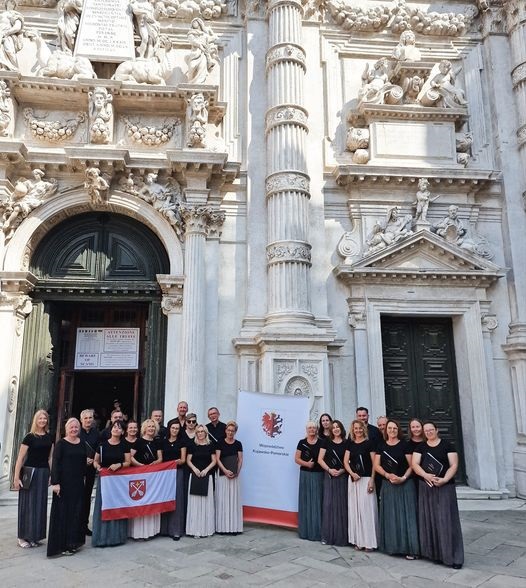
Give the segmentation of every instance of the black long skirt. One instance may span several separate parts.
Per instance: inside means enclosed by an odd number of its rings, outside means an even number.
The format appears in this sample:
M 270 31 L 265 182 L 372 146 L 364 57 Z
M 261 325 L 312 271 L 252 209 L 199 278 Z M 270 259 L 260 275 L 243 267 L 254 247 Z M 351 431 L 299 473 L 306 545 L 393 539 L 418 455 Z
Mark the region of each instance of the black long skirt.
M 185 536 L 187 507 L 187 500 L 188 482 L 185 483 L 185 469 L 179 466 L 176 473 L 176 508 L 174 511 L 163 513 L 161 517 L 161 535 L 173 537 L 180 537 Z
M 60 497 L 54 494 L 51 509 L 48 541 L 47 546 L 47 557 L 61 554 L 65 551 L 75 551 L 85 543 L 84 506 L 83 483 L 79 492 L 68 492 L 62 491 Z
M 30 542 L 38 542 L 46 538 L 49 468 L 36 468 L 31 481 L 30 488 L 26 490 L 20 488 L 18 499 L 18 538 Z
M 322 543 L 330 545 L 344 546 L 348 545 L 348 478 L 347 473 L 338 477 L 332 477 L 328 474 L 325 474 L 323 493 L 322 528 L 321 535 Z
M 421 551 L 422 556 L 432 560 L 441 562 L 449 566 L 464 564 L 464 548 L 455 485 L 450 483 L 439 487 L 430 487 L 423 481 L 419 481 L 419 527 Z
M 298 533 L 300 538 L 312 541 L 321 541 L 321 517 L 323 501 L 323 486 L 324 476 L 323 472 L 309 472 L 300 470 L 298 506 Z

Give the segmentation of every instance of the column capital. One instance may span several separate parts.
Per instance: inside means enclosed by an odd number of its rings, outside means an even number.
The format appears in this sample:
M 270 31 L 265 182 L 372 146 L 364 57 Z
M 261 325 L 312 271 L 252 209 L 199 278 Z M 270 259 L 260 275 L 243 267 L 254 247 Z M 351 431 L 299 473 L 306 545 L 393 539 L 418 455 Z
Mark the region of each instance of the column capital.
M 221 234 L 221 228 L 224 222 L 226 216 L 224 211 L 219 210 L 209 206 L 182 204 L 180 210 L 182 216 L 184 220 L 187 234 L 193 233 L 197 234 L 201 234 L 210 238 L 219 238 Z
M 168 315 L 174 313 L 179 315 L 182 311 L 184 283 L 184 276 L 159 274 L 156 277 L 161 289 L 162 295 L 161 307 L 163 314 Z

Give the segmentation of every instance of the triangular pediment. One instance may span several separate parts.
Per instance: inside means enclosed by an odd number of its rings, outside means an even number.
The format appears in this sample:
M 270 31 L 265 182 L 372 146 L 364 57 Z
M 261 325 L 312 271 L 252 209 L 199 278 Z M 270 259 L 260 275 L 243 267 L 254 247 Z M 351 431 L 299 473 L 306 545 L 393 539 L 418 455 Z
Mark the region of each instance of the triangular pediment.
M 422 230 L 401 241 L 384 249 L 365 256 L 352 264 L 341 264 L 336 269 L 336 274 L 343 279 L 351 279 L 355 282 L 362 281 L 388 282 L 406 280 L 423 282 L 438 281 L 442 284 L 460 284 L 472 286 L 479 285 L 488 286 L 505 273 L 503 269 L 490 261 L 474 254 L 426 230 Z

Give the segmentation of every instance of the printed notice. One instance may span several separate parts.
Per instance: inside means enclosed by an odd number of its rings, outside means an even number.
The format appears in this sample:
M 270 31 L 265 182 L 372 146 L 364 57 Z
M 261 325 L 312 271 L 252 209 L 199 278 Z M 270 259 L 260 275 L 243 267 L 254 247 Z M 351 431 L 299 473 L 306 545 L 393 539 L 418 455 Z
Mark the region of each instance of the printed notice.
M 140 332 L 139 328 L 77 328 L 75 359 L 75 369 L 84 370 L 119 369 L 138 369 Z
M 94 61 L 113 62 L 118 63 L 135 58 L 132 15 L 129 6 L 129 0 L 84 0 L 83 8 L 74 51 L 75 56 L 86 57 Z

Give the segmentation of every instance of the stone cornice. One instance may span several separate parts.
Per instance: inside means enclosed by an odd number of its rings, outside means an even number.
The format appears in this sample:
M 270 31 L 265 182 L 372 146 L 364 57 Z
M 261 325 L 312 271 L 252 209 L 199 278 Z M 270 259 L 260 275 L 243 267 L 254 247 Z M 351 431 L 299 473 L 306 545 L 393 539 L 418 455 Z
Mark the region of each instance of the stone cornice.
M 368 124 L 373 121 L 382 120 L 401 120 L 461 123 L 468 119 L 468 113 L 466 108 L 440 108 L 411 105 L 404 105 L 398 106 L 386 104 L 361 104 L 356 111 L 351 111 L 348 116 L 349 121 L 352 122 L 359 118 L 363 119 Z

